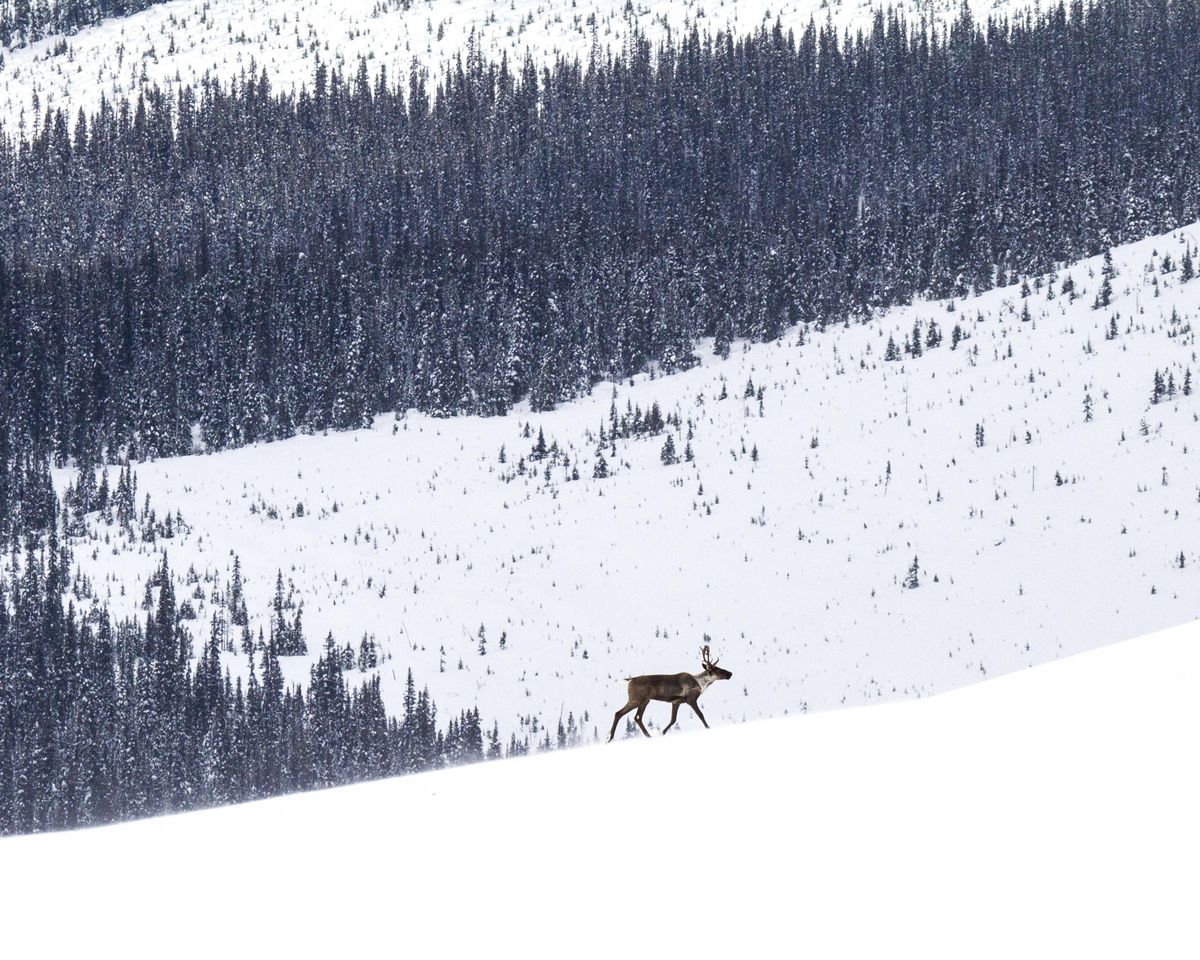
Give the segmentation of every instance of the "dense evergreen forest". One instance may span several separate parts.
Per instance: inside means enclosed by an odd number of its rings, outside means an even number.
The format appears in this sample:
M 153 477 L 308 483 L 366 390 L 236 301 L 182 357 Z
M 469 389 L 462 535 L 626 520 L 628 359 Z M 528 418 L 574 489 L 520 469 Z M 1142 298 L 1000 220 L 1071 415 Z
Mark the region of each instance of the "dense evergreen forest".
M 360 427 L 376 412 L 411 407 L 437 414 L 502 412 L 520 396 L 545 409 L 596 382 L 658 361 L 666 370 L 689 365 L 696 336 L 770 338 L 799 320 L 829 323 L 922 295 L 965 293 L 1200 217 L 1200 8 L 1191 0 L 1104 0 L 1007 24 L 975 25 L 966 15 L 942 36 L 889 18 L 851 41 L 812 26 L 798 37 L 777 29 L 746 37 L 689 35 L 656 50 L 636 39 L 625 55 L 514 70 L 470 53 L 435 92 L 415 76 L 400 88 L 382 76 L 344 78 L 321 67 L 300 97 L 275 95 L 265 73 L 224 88 L 210 84 L 172 104 L 159 95 L 101 108 L 94 117 L 49 115 L 27 141 L 0 143 L 0 385 L 10 418 L 10 451 L 28 447 L 89 461 L 122 450 L 137 460 L 193 450 L 193 423 L 208 450 L 314 429 Z
M 305 431 L 360 427 L 381 411 L 414 408 L 437 415 L 501 413 L 522 396 L 544 410 L 599 381 L 656 364 L 666 371 L 689 367 L 701 336 L 726 353 L 734 337 L 775 338 L 791 325 L 855 321 L 919 295 L 959 296 L 1200 217 L 1200 7 L 1192 0 L 1101 0 L 1002 23 L 961 20 L 942 32 L 879 16 L 871 33 L 848 38 L 812 25 L 798 37 L 776 28 L 745 37 L 686 35 L 657 48 L 636 37 L 623 53 L 545 67 L 486 62 L 472 50 L 434 91 L 420 77 L 342 76 L 322 66 L 299 96 L 275 94 L 265 73 L 185 92 L 176 103 L 157 93 L 74 117 L 48 113 L 27 137 L 0 136 L 0 539 L 6 572 L 0 582 L 0 832 L 46 829 L 247 798 L 474 758 L 486 752 L 475 711 L 438 730 L 429 698 L 411 693 L 402 718 L 387 718 L 372 681 L 354 687 L 331 640 L 304 689 L 283 687 L 274 638 L 247 646 L 255 670 L 246 688 L 229 679 L 212 644 L 193 647 L 164 564 L 144 624 L 79 614 L 66 602 L 71 564 L 48 467 L 72 460 L 90 477 L 92 464 L 230 447 Z

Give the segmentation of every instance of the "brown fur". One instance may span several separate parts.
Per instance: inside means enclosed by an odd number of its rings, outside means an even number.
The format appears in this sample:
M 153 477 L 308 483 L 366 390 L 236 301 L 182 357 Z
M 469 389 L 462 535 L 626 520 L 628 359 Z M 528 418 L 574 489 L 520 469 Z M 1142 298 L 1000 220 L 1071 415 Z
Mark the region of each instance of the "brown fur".
M 664 735 L 675 723 L 680 704 L 687 703 L 697 715 L 707 730 L 708 724 L 698 706 L 697 700 L 708 684 L 716 680 L 732 678 L 732 673 L 717 666 L 717 662 L 709 660 L 709 649 L 706 645 L 702 650 L 703 670 L 699 676 L 709 680 L 704 685 L 695 676 L 688 673 L 665 675 L 646 675 L 628 678 L 628 703 L 615 713 L 609 739 L 613 740 L 620 717 L 636 709 L 635 722 L 646 736 L 651 736 L 642 721 L 643 714 L 648 703 L 652 701 L 670 702 L 672 706 L 671 721 L 663 731 Z

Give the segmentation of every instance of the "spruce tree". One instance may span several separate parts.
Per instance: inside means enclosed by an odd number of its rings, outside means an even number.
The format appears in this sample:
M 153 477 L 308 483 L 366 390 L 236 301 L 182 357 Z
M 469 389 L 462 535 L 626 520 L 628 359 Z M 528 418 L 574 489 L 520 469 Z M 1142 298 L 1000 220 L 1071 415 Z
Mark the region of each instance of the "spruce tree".
M 668 433 L 660 454 L 661 462 L 665 465 L 673 465 L 679 462 L 672 433 Z

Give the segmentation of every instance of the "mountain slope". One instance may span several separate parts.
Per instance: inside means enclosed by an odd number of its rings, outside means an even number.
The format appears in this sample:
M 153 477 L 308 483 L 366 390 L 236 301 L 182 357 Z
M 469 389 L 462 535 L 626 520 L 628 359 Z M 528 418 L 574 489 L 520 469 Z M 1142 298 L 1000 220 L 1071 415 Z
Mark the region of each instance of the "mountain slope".
M 1180 262 L 1200 245 L 1200 230 L 1194 226 L 1114 250 L 1111 305 L 1094 309 L 1106 268 L 1100 257 L 1069 266 L 1050 277 L 955 302 L 921 303 L 883 313 L 871 322 L 736 348 L 724 362 L 700 344 L 704 364 L 685 373 L 596 386 L 591 396 L 548 413 L 440 420 L 416 414 L 380 417 L 373 428 L 138 465 L 138 500 L 184 518 L 174 537 L 147 543 L 91 516 L 74 552 L 82 573 L 77 602 L 105 606 L 118 616 L 138 614 L 163 551 L 195 615 L 190 630 L 202 642 L 214 618 L 228 646 L 225 667 L 246 677 L 239 629 L 230 625 L 233 561 L 238 560 L 252 636 L 267 632 L 278 573 L 302 618 L 311 655 L 284 661 L 289 681 L 303 681 L 326 633 L 356 648 L 365 634 L 379 645 L 384 700 L 398 713 L 409 667 L 451 714 L 478 703 L 485 721 L 538 743 L 561 722 L 584 740 L 605 734 L 630 674 L 695 669 L 705 634 L 735 678 L 705 694 L 705 713 L 719 723 L 930 694 L 1200 616 L 1200 476 L 1194 439 L 1200 400 L 1191 389 L 1200 280 L 1183 281 Z M 600 428 L 656 405 L 676 426 L 649 437 L 600 442 Z M 887 362 L 887 341 L 903 344 L 917 324 L 923 342 L 936 321 L 942 345 Z M 661 463 L 667 433 L 682 463 Z M 556 453 L 534 460 L 539 433 Z M 649 722 L 660 729 L 667 711 L 650 708 Z M 612 476 L 594 477 L 601 452 Z M 1164 395 L 1150 402 L 1157 372 Z M 917 588 L 905 588 L 915 559 Z
M 1190 758 L 1199 718 L 1200 630 L 1193 624 L 924 701 L 780 721 L 459 769 L 106 828 L 0 841 L 0 899 L 6 906 L 6 943 L 33 946 L 53 923 L 56 950 L 86 952 L 119 936 L 127 956 L 160 955 L 164 941 L 204 956 L 229 946 L 326 955 L 360 949 L 393 951 L 399 942 L 422 955 L 461 956 L 468 951 L 526 955 L 610 956 L 672 945 L 712 955 L 855 957 L 867 955 L 1001 956 L 1183 956 L 1193 941 L 1200 782 Z
M 883 4 L 870 0 L 823 2 L 816 0 L 724 0 L 714 6 L 695 0 L 641 0 L 590 0 L 561 4 L 514 0 L 505 6 L 481 0 L 460 0 L 452 4 L 421 0 L 408 4 L 370 0 L 173 0 L 128 17 L 107 21 L 68 37 L 52 37 L 5 54 L 0 74 L 0 120 L 11 127 L 23 121 L 28 130 L 46 108 L 94 109 L 102 95 L 113 101 L 155 86 L 171 92 L 209 76 L 227 82 L 245 72 L 266 69 L 274 89 L 292 89 L 311 82 L 318 61 L 352 75 L 364 59 L 372 77 L 384 66 L 391 78 L 407 77 L 414 60 L 435 76 L 473 40 L 482 53 L 519 64 L 528 53 L 542 63 L 560 54 L 586 59 L 591 49 L 620 50 L 635 27 L 653 40 L 696 24 L 702 30 L 747 32 L 779 21 L 785 28 L 801 31 L 813 20 L 853 30 L 868 27 L 877 10 L 893 7 L 914 19 L 950 20 L 963 5 L 952 0 L 921 0 Z M 1007 15 L 1029 7 L 1027 0 L 971 0 L 975 16 Z

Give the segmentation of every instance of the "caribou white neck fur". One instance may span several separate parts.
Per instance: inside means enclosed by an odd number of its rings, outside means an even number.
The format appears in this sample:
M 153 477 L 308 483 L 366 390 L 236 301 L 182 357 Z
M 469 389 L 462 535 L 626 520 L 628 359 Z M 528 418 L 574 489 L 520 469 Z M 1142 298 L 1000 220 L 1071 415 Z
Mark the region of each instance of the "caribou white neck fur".
M 702 692 L 718 679 L 715 674 L 711 674 L 706 671 L 696 675 L 692 675 L 699 685 Z

